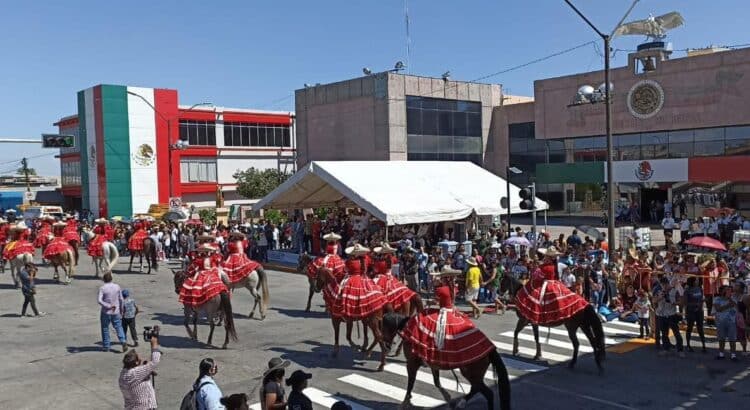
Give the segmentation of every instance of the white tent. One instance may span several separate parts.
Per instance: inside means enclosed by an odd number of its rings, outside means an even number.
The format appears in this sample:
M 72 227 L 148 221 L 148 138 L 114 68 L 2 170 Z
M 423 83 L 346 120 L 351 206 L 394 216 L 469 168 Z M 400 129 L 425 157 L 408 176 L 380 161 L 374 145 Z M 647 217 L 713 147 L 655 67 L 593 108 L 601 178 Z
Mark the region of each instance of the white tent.
M 500 198 L 506 196 L 506 181 L 471 162 L 397 161 L 314 161 L 307 165 L 253 206 L 254 211 L 264 208 L 283 209 L 295 209 L 336 206 L 341 207 L 358 206 L 388 225 L 398 225 L 456 220 L 463 219 L 474 213 L 478 215 L 504 215 L 508 211 L 500 206 Z M 527 212 L 519 208 L 520 200 L 518 186 L 511 185 L 511 213 Z M 548 203 L 536 198 L 537 210 L 548 209 Z

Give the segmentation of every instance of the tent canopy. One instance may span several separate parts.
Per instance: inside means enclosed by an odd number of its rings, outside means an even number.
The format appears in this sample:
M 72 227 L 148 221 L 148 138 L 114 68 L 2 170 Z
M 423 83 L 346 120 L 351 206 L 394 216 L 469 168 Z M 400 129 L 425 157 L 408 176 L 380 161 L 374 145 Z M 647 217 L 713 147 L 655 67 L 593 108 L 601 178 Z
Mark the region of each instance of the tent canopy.
M 388 225 L 398 225 L 447 221 L 463 219 L 474 213 L 478 215 L 501 215 L 507 213 L 507 209 L 500 207 L 500 198 L 507 195 L 505 180 L 470 162 L 406 161 L 312 161 L 252 207 L 256 211 L 264 208 L 281 209 L 292 209 L 326 207 L 360 207 Z M 510 185 L 511 213 L 525 213 L 520 208 L 519 186 Z M 548 204 L 537 198 L 536 203 L 538 210 L 548 209 Z

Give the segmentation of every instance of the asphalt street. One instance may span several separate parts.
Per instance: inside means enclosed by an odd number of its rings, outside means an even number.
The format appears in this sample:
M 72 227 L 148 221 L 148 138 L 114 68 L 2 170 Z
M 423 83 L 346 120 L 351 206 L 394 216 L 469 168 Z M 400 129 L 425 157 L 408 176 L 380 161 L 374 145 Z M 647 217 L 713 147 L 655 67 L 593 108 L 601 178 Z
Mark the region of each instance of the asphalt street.
M 175 409 L 197 376 L 199 360 L 211 356 L 220 364 L 216 379 L 224 394 L 247 392 L 257 409 L 259 378 L 269 359 L 277 355 L 292 361 L 290 371 L 303 367 L 314 374 L 307 392 L 319 410 L 339 399 L 349 400 L 356 409 L 397 409 L 407 382 L 403 358 L 389 358 L 386 372 L 376 372 L 377 356 L 368 361 L 345 345 L 342 334 L 342 349 L 338 359 L 331 359 L 333 333 L 319 294 L 314 297 L 313 313 L 304 313 L 308 283 L 303 275 L 270 271 L 271 309 L 265 321 L 247 319 L 253 300 L 247 291 L 237 291 L 232 298 L 239 339 L 225 350 L 190 341 L 182 325 L 182 309 L 177 300 L 169 267 L 162 262 L 160 271 L 151 275 L 127 272 L 124 258 L 115 270 L 115 282 L 130 290 L 143 312 L 137 319 L 138 327 L 159 324 L 162 328 L 161 344 L 165 353 L 155 378 L 159 408 Z M 623 354 L 608 352 L 604 373 L 599 375 L 591 356 L 584 352 L 575 371 L 564 366 L 572 350 L 563 329 L 542 330 L 544 362 L 531 361 L 532 345 L 530 329 L 522 334 L 520 359 L 508 356 L 516 316 L 511 312 L 504 315 L 486 314 L 475 322 L 499 346 L 512 377 L 512 402 L 515 409 L 547 408 L 568 409 L 615 409 L 742 408 L 750 397 L 750 357 L 737 363 L 715 360 L 713 348 L 708 354 L 692 353 L 685 359 L 674 356 L 658 357 L 650 344 Z M 83 252 L 76 278 L 70 286 L 54 284 L 50 268 L 40 267 L 37 304 L 48 316 L 37 318 L 19 318 L 22 294 L 12 287 L 9 273 L 0 276 L 0 341 L 5 355 L 0 363 L 0 409 L 122 409 L 122 399 L 117 384 L 123 354 L 101 351 L 97 291 L 102 282 L 94 277 L 90 258 Z M 424 368 L 415 386 L 414 404 L 429 408 L 443 408 L 441 397 Z M 609 345 L 620 344 L 637 335 L 632 325 L 615 322 L 604 325 Z M 455 382 L 450 372 L 443 372 L 444 384 L 456 398 L 466 386 Z M 468 408 L 486 409 L 481 396 L 470 401 Z M 209 327 L 200 326 L 199 339 L 205 343 Z M 214 340 L 216 346 L 223 340 L 223 329 L 217 329 Z M 145 357 L 147 349 L 142 341 L 138 352 Z

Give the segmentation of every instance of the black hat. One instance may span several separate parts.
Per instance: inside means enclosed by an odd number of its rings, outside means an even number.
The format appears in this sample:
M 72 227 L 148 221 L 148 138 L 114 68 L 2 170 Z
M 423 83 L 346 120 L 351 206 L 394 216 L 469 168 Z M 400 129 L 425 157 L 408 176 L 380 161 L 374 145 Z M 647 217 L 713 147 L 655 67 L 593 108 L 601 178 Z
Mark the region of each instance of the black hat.
M 268 368 L 264 373 L 264 377 L 272 372 L 276 370 L 283 369 L 289 366 L 290 362 L 287 360 L 283 360 L 279 357 L 275 357 L 270 360 L 268 364 Z
M 337 401 L 339 402 L 334 403 L 332 407 L 331 406 L 331 410 L 352 410 L 352 407 L 348 404 L 347 403 L 342 401 Z
M 293 386 L 298 384 L 304 381 L 312 378 L 312 374 L 303 372 L 302 370 L 297 370 L 292 373 L 290 377 L 286 379 L 286 386 Z

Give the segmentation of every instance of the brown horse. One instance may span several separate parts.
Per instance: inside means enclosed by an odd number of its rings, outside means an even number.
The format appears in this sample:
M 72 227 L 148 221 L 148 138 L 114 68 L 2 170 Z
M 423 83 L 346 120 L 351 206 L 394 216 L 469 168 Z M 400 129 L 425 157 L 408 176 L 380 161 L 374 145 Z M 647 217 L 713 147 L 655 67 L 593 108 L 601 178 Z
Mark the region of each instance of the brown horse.
M 334 331 L 334 346 L 332 356 L 337 357 L 339 350 L 339 343 L 340 323 L 346 322 L 346 337 L 351 347 L 356 348 L 364 352 L 366 357 L 370 357 L 375 345 L 378 344 L 381 349 L 381 359 L 380 364 L 377 370 L 382 371 L 385 366 L 385 362 L 387 351 L 383 342 L 381 330 L 381 325 L 384 313 L 383 309 L 379 309 L 369 316 L 361 320 L 364 326 L 372 331 L 374 340 L 372 344 L 368 348 L 368 339 L 367 332 L 365 329 L 363 343 L 360 349 L 351 339 L 352 328 L 355 320 L 348 319 L 331 315 L 331 318 Z M 321 289 L 329 283 L 337 283 L 335 278 L 329 269 L 320 269 L 316 281 L 316 286 Z M 332 306 L 327 306 L 328 310 L 332 313 Z
M 62 253 L 54 255 L 50 257 L 49 261 L 55 272 L 53 279 L 59 282 L 60 280 L 58 270 L 59 267 L 61 267 L 65 276 L 64 284 L 69 284 L 74 276 L 75 260 L 74 252 L 72 250 L 68 249 Z
M 496 350 L 493 350 L 483 357 L 477 357 L 475 361 L 459 369 L 462 375 L 469 381 L 471 389 L 458 403 L 454 403 L 452 407 L 462 408 L 476 393 L 481 393 L 487 401 L 487 408 L 490 410 L 494 409 L 493 391 L 483 381 L 488 368 L 492 365 L 495 373 L 501 410 L 510 410 L 510 383 L 507 370 L 500 355 Z M 408 341 L 403 341 L 408 378 L 406 394 L 401 406 L 404 408 L 410 405 L 411 395 L 418 370 L 424 364 L 431 368 L 434 384 L 438 388 L 446 402 L 451 403 L 450 394 L 441 386 L 439 372 L 442 368 L 425 362 L 413 353 L 411 345 Z M 406 325 L 410 318 L 396 313 L 389 313 L 384 316 L 383 323 L 383 337 L 386 345 L 390 346 L 394 338 Z
M 305 312 L 310 312 L 311 308 L 311 302 L 312 298 L 315 293 L 320 293 L 321 289 L 317 285 L 316 279 L 307 276 L 307 270 L 309 265 L 314 259 L 314 257 L 306 253 L 300 255 L 298 262 L 297 272 L 302 273 L 306 275 L 308 279 L 309 291 Z
M 594 357 L 600 373 L 603 369 L 602 362 L 605 358 L 605 337 L 600 319 L 596 313 L 593 306 L 589 304 L 587 307 L 567 319 L 558 322 L 544 325 L 549 328 L 564 325 L 568 331 L 568 335 L 573 345 L 573 356 L 567 367 L 573 369 L 577 361 L 578 352 L 580 343 L 577 334 L 578 329 L 581 329 L 589 341 L 594 351 Z M 532 323 L 526 318 L 516 309 L 518 319 L 516 327 L 514 331 L 513 352 L 514 356 L 518 355 L 519 346 L 518 335 L 523 329 L 527 325 L 531 324 L 536 346 L 536 350 L 534 360 L 538 360 L 542 358 L 541 346 L 539 339 L 538 325 Z M 508 275 L 506 275 L 501 282 L 501 291 L 508 290 L 514 299 L 517 293 L 523 285 L 516 279 Z
M 195 307 L 184 305 L 184 325 L 190 338 L 194 340 L 198 340 L 197 331 L 197 324 L 200 311 L 205 313 L 210 326 L 210 330 L 207 342 L 208 346 L 212 344 L 212 338 L 216 324 L 223 318 L 225 330 L 225 339 L 222 348 L 226 349 L 230 338 L 234 341 L 238 340 L 233 320 L 233 315 L 229 292 L 223 292 L 206 301 L 203 305 Z M 186 277 L 185 271 L 179 271 L 173 270 L 173 279 L 176 293 L 179 294 Z M 193 330 L 190 329 L 189 324 L 192 320 Z M 226 280 L 223 276 L 221 280 Z
M 143 246 L 142 250 L 130 250 L 130 260 L 129 264 L 128 271 L 132 271 L 133 260 L 137 253 L 140 265 L 139 273 L 143 273 L 143 259 L 145 255 L 148 266 L 147 274 L 150 274 L 152 267 L 158 272 L 158 267 L 156 251 L 156 247 L 151 238 L 145 238 L 143 242 Z

